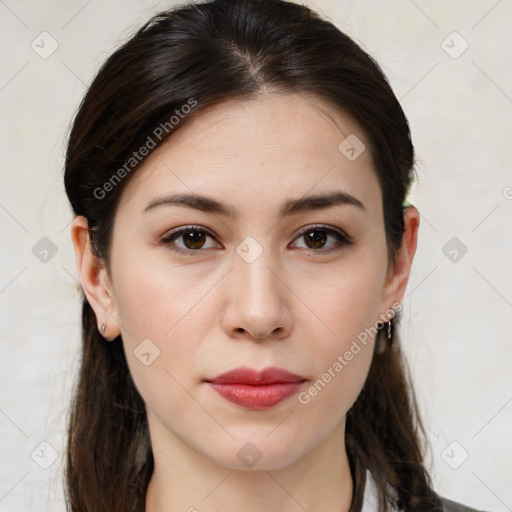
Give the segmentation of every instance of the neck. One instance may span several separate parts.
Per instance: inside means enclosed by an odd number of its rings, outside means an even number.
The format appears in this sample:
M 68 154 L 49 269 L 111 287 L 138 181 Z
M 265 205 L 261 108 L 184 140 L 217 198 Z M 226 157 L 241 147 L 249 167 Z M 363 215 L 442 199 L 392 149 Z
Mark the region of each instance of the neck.
M 193 450 L 167 431 L 167 436 L 151 436 L 155 465 L 146 496 L 146 512 L 167 512 L 172 509 L 190 512 L 256 512 L 276 510 L 283 512 L 294 512 L 306 510 L 310 512 L 348 512 L 352 501 L 353 483 L 345 447 L 344 423 L 336 428 L 317 446 L 291 465 L 275 470 L 246 470 L 234 469 L 220 465 L 211 459 Z

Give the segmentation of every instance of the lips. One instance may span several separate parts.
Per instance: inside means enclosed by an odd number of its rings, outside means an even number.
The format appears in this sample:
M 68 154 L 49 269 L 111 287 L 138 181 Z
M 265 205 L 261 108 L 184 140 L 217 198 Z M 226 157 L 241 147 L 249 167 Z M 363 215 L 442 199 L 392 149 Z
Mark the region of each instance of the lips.
M 277 367 L 268 367 L 261 371 L 248 368 L 239 368 L 229 371 L 211 379 L 204 381 L 221 396 L 225 399 L 242 407 L 253 409 L 265 409 L 276 405 L 297 393 L 307 379 L 298 375 Z

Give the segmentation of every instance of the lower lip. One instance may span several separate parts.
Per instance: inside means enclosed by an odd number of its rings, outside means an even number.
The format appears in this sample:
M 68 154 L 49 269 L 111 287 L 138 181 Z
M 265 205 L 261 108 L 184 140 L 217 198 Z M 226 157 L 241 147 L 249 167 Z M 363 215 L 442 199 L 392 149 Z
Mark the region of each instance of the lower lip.
M 218 384 L 209 382 L 208 384 L 225 399 L 240 406 L 255 410 L 269 408 L 276 405 L 297 393 L 304 382 L 277 383 L 273 384 L 263 385 L 227 384 Z

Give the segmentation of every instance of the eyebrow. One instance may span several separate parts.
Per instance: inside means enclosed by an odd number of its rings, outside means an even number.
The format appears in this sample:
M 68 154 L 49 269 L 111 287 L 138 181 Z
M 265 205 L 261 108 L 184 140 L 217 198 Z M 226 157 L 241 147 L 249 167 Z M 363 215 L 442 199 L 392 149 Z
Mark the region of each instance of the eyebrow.
M 232 218 L 237 218 L 237 213 L 234 208 L 213 198 L 202 195 L 192 194 L 171 194 L 153 199 L 144 209 L 142 214 L 161 206 L 184 206 L 196 209 L 205 212 Z M 335 191 L 330 193 L 307 196 L 301 198 L 288 200 L 282 206 L 279 213 L 281 217 L 285 217 L 302 212 L 323 209 L 338 205 L 352 205 L 365 211 L 365 208 L 362 202 L 348 193 L 341 191 Z

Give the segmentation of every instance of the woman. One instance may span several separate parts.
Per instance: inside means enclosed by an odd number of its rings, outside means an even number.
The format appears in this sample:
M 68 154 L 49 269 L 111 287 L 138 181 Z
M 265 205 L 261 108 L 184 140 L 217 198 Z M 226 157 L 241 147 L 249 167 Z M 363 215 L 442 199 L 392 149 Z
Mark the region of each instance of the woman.
M 420 434 L 424 433 L 397 340 L 396 326 L 416 247 L 420 214 L 405 201 L 412 177 L 414 155 L 406 117 L 377 64 L 348 37 L 306 7 L 279 0 L 218 0 L 184 6 L 155 16 L 107 60 L 87 92 L 70 133 L 65 172 L 66 190 L 76 216 L 70 229 L 83 291 L 83 359 L 70 416 L 66 482 L 68 504 L 71 511 L 296 511 L 446 511 L 471 509 L 436 495 L 424 465 Z

